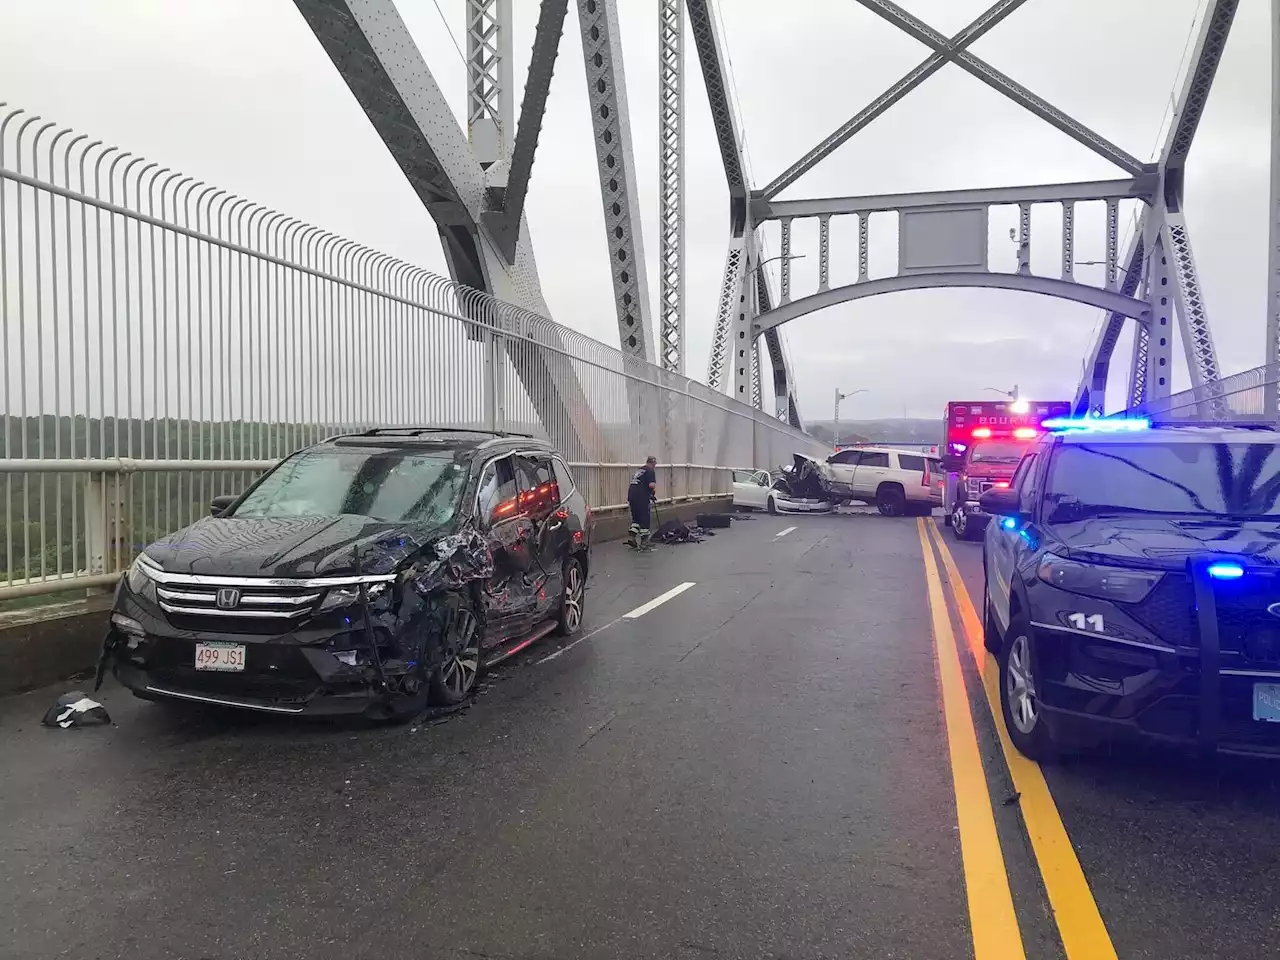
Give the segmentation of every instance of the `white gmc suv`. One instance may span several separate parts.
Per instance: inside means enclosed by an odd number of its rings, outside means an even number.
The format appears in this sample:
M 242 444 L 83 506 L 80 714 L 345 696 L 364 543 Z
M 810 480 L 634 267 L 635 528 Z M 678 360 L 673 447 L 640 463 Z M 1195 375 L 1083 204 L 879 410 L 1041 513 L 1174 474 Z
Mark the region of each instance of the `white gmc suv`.
M 899 516 L 909 513 L 928 514 L 935 506 L 942 507 L 945 476 L 941 461 L 922 454 L 887 447 L 861 446 L 838 451 L 827 459 L 824 470 L 832 484 L 832 493 L 877 506 L 882 515 Z

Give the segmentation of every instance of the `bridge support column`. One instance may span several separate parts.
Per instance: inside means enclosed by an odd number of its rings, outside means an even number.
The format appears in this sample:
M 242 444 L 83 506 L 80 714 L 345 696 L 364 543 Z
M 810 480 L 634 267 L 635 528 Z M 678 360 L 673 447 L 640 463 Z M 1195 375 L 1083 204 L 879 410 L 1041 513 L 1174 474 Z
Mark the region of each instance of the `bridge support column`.
M 1147 301 L 1150 306 L 1150 323 L 1146 340 L 1145 375 L 1145 399 L 1150 400 L 1163 400 L 1171 394 L 1173 318 L 1174 314 L 1173 271 L 1169 262 L 1169 254 L 1164 241 L 1165 229 L 1162 218 L 1154 216 L 1148 219 L 1145 247 L 1150 253 L 1147 268 Z
M 744 268 L 741 272 L 732 302 L 729 329 L 730 394 L 734 399 L 747 404 L 752 404 L 754 391 L 754 371 L 758 369 L 756 358 L 756 338 L 752 328 L 752 322 L 755 318 L 755 285 L 753 278 L 755 263 L 754 251 L 748 249 L 744 251 Z

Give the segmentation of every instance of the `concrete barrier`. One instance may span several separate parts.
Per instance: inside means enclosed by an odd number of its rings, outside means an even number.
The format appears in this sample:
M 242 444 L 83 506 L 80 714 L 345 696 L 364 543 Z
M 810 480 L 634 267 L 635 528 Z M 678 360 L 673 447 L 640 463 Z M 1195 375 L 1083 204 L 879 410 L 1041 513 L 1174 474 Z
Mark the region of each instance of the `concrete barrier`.
M 79 674 L 89 673 L 95 668 L 113 599 L 111 594 L 105 593 L 86 599 L 52 604 L 2 615 L 0 619 L 0 696 L 23 692 L 62 681 Z M 661 520 L 679 519 L 691 523 L 697 513 L 731 510 L 730 497 L 692 499 L 678 503 L 658 501 Z M 594 511 L 595 528 L 594 537 L 596 543 L 622 539 L 627 535 L 630 519 L 626 509 Z

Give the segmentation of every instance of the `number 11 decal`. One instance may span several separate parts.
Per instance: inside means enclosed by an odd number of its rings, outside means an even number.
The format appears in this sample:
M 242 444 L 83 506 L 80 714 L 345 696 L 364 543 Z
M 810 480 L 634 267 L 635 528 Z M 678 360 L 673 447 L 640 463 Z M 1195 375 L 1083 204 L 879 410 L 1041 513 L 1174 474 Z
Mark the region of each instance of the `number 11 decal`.
M 1099 614 L 1087 615 L 1083 613 L 1077 612 L 1069 615 L 1067 620 L 1076 628 L 1082 630 L 1088 629 L 1100 633 L 1104 633 L 1104 620 L 1103 615 Z

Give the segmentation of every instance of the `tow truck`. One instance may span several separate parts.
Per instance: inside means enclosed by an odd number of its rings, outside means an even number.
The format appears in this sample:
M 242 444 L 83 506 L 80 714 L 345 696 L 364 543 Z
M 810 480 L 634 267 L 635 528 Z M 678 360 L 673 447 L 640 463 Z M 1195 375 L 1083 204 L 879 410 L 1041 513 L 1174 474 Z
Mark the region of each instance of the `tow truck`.
M 978 503 L 979 497 L 988 490 L 1007 486 L 1024 451 L 1043 434 L 1043 421 L 1070 416 L 1070 401 L 950 401 L 944 412 L 944 441 L 942 459 L 946 477 L 944 488 L 944 520 L 959 540 L 972 540 L 980 537 L 989 519 Z

